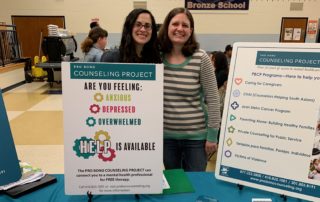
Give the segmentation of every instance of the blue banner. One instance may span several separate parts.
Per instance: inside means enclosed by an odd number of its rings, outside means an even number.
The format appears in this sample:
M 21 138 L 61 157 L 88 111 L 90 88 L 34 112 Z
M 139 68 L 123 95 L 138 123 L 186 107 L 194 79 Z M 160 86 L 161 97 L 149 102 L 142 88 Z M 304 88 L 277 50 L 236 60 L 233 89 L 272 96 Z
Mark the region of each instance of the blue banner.
M 291 52 L 269 51 L 257 51 L 256 65 L 280 66 L 301 67 L 311 67 L 320 68 L 320 53 L 318 52 Z
M 156 76 L 155 65 L 149 64 L 127 64 L 105 63 L 71 63 L 70 66 L 71 69 L 70 74 L 71 79 L 98 79 L 119 80 L 155 80 Z
M 0 186 L 8 184 L 19 180 L 21 176 L 21 173 L 17 155 L 11 132 L 10 126 L 2 96 L 2 93 L 0 88 L 0 144 Z
M 190 10 L 249 10 L 249 0 L 185 0 L 185 8 L 186 8 Z
M 284 178 L 255 172 L 252 171 L 235 168 L 230 167 L 221 165 L 220 168 L 220 175 L 223 176 L 248 182 L 256 184 L 258 184 L 270 187 L 284 190 L 297 193 L 315 197 L 318 197 L 320 194 L 320 186 L 299 181 Z

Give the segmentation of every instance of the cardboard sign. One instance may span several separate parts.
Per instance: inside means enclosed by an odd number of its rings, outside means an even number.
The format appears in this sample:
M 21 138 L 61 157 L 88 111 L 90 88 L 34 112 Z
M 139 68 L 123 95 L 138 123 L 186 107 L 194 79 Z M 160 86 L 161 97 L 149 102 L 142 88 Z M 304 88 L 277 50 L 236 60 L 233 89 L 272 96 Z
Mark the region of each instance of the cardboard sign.
M 17 181 L 21 178 L 21 173 L 18 159 L 17 154 L 15 149 L 15 145 L 13 140 L 10 127 L 9 122 L 6 111 L 2 96 L 2 92 L 0 88 L 0 144 L 0 186 L 8 184 Z
M 94 194 L 129 194 L 162 193 L 163 143 L 163 65 L 147 64 L 81 63 L 63 63 L 62 69 L 63 83 L 64 130 L 65 150 L 65 188 L 66 194 L 76 195 L 85 194 L 90 191 Z
M 216 178 L 223 180 L 308 200 L 320 201 L 320 96 L 318 88 L 320 87 L 320 44 L 250 43 L 236 43 L 234 46 L 227 87 L 224 112 L 221 129 L 220 143 L 216 171 Z

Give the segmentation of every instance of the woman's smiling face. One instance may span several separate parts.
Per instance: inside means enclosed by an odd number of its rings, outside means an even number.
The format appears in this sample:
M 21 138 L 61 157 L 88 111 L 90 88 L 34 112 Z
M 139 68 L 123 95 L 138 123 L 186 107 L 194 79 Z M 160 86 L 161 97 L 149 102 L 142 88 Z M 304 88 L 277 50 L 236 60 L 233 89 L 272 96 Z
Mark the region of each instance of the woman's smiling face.
M 152 23 L 151 16 L 147 13 L 141 13 L 136 20 L 132 30 L 132 36 L 134 41 L 136 45 L 144 45 L 150 41 L 152 33 Z
M 192 29 L 190 23 L 190 21 L 185 13 L 180 13 L 178 14 L 172 18 L 169 24 L 168 31 L 168 36 L 173 45 L 183 45 L 187 42 L 190 37 L 192 33 Z

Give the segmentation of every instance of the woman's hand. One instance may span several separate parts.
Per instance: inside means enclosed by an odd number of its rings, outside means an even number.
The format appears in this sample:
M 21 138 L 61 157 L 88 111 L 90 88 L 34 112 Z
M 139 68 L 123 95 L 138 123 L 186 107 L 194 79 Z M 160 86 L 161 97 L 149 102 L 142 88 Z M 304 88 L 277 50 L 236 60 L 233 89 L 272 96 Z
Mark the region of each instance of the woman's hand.
M 206 141 L 205 148 L 206 153 L 209 155 L 215 152 L 216 152 L 218 145 L 218 144 L 214 142 Z

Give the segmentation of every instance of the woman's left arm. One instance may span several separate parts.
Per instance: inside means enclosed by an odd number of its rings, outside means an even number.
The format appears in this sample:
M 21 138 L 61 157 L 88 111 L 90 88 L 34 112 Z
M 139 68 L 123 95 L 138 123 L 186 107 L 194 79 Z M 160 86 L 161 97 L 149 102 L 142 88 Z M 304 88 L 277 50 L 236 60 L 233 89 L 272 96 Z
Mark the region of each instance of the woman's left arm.
M 201 58 L 200 79 L 200 83 L 204 91 L 204 95 L 207 103 L 208 113 L 208 119 L 207 124 L 208 130 L 207 137 L 207 141 L 214 143 L 216 143 L 221 120 L 220 115 L 220 100 L 218 91 L 216 78 L 215 75 L 212 64 L 208 55 L 203 51 L 202 57 Z

